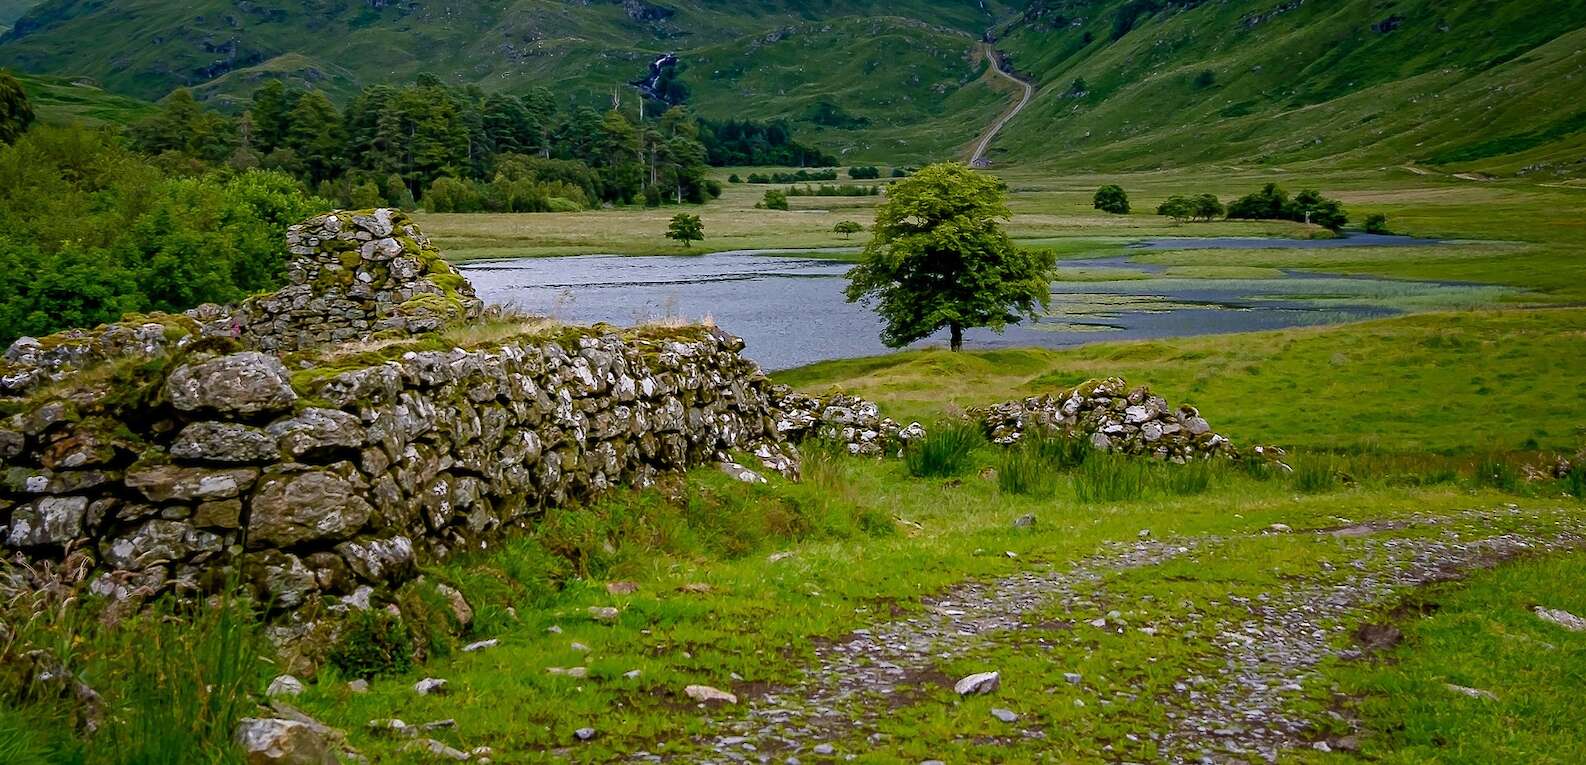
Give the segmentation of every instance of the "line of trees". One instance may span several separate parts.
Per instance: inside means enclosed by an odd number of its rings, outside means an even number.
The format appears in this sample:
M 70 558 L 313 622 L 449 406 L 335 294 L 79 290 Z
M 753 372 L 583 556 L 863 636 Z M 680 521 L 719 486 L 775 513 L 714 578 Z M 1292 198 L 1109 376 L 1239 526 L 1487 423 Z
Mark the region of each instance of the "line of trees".
M 823 184 L 818 187 L 807 185 L 802 187 L 792 186 L 787 189 L 786 195 L 794 197 L 836 197 L 877 196 L 882 194 L 882 187 L 878 185 L 871 185 L 843 184 L 837 185 Z
M 1181 222 L 1215 220 L 1220 218 L 1256 220 L 1289 220 L 1322 226 L 1336 232 L 1344 227 L 1349 219 L 1340 202 L 1323 196 L 1318 191 L 1306 189 L 1291 197 L 1276 184 L 1268 183 L 1259 191 L 1244 196 L 1225 206 L 1215 194 L 1171 195 L 1157 207 L 1156 213 Z M 1131 210 L 1128 196 L 1120 186 L 1109 184 L 1099 188 L 1093 199 L 1093 208 L 1116 214 L 1126 214 Z M 1367 220 L 1367 231 L 1373 233 L 1386 232 L 1386 217 L 1373 216 Z
M 173 161 L 277 170 L 299 179 L 321 196 L 348 207 L 382 204 L 409 208 L 434 201 L 447 210 L 533 211 L 613 204 L 698 203 L 721 191 L 705 178 L 710 163 L 739 164 L 829 162 L 832 157 L 795 142 L 785 125 L 735 121 L 714 124 L 696 119 L 684 106 L 675 106 L 654 119 L 638 122 L 618 110 L 601 113 L 589 107 L 561 108 L 548 89 L 534 88 L 522 94 L 486 93 L 477 87 L 451 87 L 423 74 L 408 86 L 371 85 L 341 110 L 320 91 L 294 89 L 274 80 L 256 91 L 245 113 L 235 118 L 204 108 L 187 90 L 177 90 L 162 101 L 160 111 L 130 130 L 136 148 Z

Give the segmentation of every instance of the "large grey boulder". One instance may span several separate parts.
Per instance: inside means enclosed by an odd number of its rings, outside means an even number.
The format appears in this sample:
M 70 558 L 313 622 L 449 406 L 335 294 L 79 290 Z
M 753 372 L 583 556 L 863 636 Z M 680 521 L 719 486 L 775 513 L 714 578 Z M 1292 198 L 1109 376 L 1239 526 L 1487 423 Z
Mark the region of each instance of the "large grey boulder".
M 288 411 L 297 399 L 286 368 L 277 358 L 258 352 L 243 352 L 180 367 L 166 380 L 165 393 L 172 405 L 180 411 L 212 411 L 224 414 L 251 415 Z
M 311 472 L 266 475 L 261 481 L 252 501 L 248 543 L 254 547 L 288 547 L 310 541 L 347 539 L 364 526 L 373 514 L 373 508 L 362 496 L 359 488 L 350 481 L 330 471 Z

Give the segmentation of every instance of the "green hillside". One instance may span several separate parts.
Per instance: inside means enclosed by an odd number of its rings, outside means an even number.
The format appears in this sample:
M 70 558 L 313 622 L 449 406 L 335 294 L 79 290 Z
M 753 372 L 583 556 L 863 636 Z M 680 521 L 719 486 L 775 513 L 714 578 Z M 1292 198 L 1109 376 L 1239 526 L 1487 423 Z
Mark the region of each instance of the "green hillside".
M 661 53 L 676 52 L 692 106 L 705 117 L 787 118 L 807 139 L 848 160 L 912 162 L 960 156 L 1008 102 L 1007 83 L 989 80 L 978 42 L 988 28 L 1017 71 L 1037 85 L 1036 99 L 993 141 L 991 159 L 1073 169 L 1131 170 L 1214 163 L 1254 166 L 1325 161 L 1355 166 L 1409 165 L 1434 171 L 1579 177 L 1586 169 L 1586 109 L 1577 95 L 1586 84 L 1586 4 L 1503 0 L 1219 0 L 899 0 L 777 0 L 750 4 L 725 0 L 515 0 L 438 4 L 289 0 L 269 6 L 208 0 L 44 0 L 0 38 L 0 65 L 28 73 L 89 78 L 114 93 L 150 100 L 185 85 L 211 103 L 232 109 L 270 78 L 323 90 L 342 103 L 364 86 L 434 73 L 449 82 L 510 91 L 545 84 L 572 103 L 603 107 Z M 0 23 L 29 4 L 0 1 Z
M 1212 162 L 1287 163 L 1324 159 L 1377 164 L 1427 164 L 1508 173 L 1523 170 L 1579 175 L 1586 152 L 1586 106 L 1577 95 L 1586 85 L 1586 4 L 1496 0 L 1477 2 L 1346 0 L 1328 3 L 1272 2 L 1173 3 L 1148 0 L 1045 0 L 1003 29 L 1001 47 L 1041 84 L 1037 98 L 997 144 L 1002 155 L 1029 158 L 1039 142 L 1042 158 L 1061 165 L 1140 169 Z
M 37 4 L 37 0 L 0 0 L 0 32 L 7 30 L 13 22 L 33 6 Z

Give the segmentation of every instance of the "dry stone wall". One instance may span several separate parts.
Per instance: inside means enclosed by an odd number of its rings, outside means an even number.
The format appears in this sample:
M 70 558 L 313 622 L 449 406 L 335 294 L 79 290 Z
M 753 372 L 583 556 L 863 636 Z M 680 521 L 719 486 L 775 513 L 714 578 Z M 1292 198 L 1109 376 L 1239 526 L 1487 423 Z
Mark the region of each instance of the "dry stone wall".
M 1144 386 L 1131 389 L 1120 377 L 1091 381 L 1067 391 L 1009 402 L 974 411 L 992 442 L 1004 445 L 1016 444 L 1027 430 L 1035 428 L 1084 436 L 1099 450 L 1180 462 L 1215 456 L 1238 456 L 1235 448 L 1228 438 L 1216 433 L 1195 408 L 1187 405 L 1176 408 Z
M 660 476 L 750 453 L 767 469 L 796 474 L 797 455 L 779 429 L 768 380 L 741 353 L 742 341 L 709 327 L 653 329 L 571 328 L 496 318 L 486 334 L 500 339 L 461 349 L 428 332 L 478 316 L 471 290 L 445 279 L 451 267 L 425 261 L 422 236 L 396 216 L 389 220 L 404 237 L 377 239 L 388 219 L 378 214 L 324 216 L 294 230 L 293 286 L 238 307 L 245 320 L 154 317 L 16 346 L 0 370 L 20 382 L 0 392 L 0 547 L 13 577 L 44 569 L 75 572 L 95 593 L 134 604 L 158 592 L 216 592 L 236 572 L 279 609 L 295 609 L 326 595 L 367 599 L 363 592 L 395 585 L 457 550 L 485 547 L 547 505 L 587 500 L 616 485 L 647 486 Z M 363 338 L 372 330 L 388 330 L 388 343 L 347 348 L 309 346 L 323 338 Z M 417 267 L 421 278 L 402 282 Z

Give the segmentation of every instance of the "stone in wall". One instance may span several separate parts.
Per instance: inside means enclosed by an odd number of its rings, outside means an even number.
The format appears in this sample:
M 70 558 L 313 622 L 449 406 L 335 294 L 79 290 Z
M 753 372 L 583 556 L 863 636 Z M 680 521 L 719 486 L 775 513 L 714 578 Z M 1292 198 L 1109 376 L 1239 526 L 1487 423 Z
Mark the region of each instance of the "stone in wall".
M 842 445 L 850 454 L 864 456 L 897 456 L 909 442 L 924 437 L 925 431 L 918 421 L 904 427 L 891 418 L 883 417 L 877 404 L 852 395 L 834 394 L 823 397 L 799 393 L 785 386 L 778 386 L 772 390 L 772 401 L 779 414 L 777 425 L 780 432 L 792 442 L 801 443 L 807 439 L 816 438 Z

